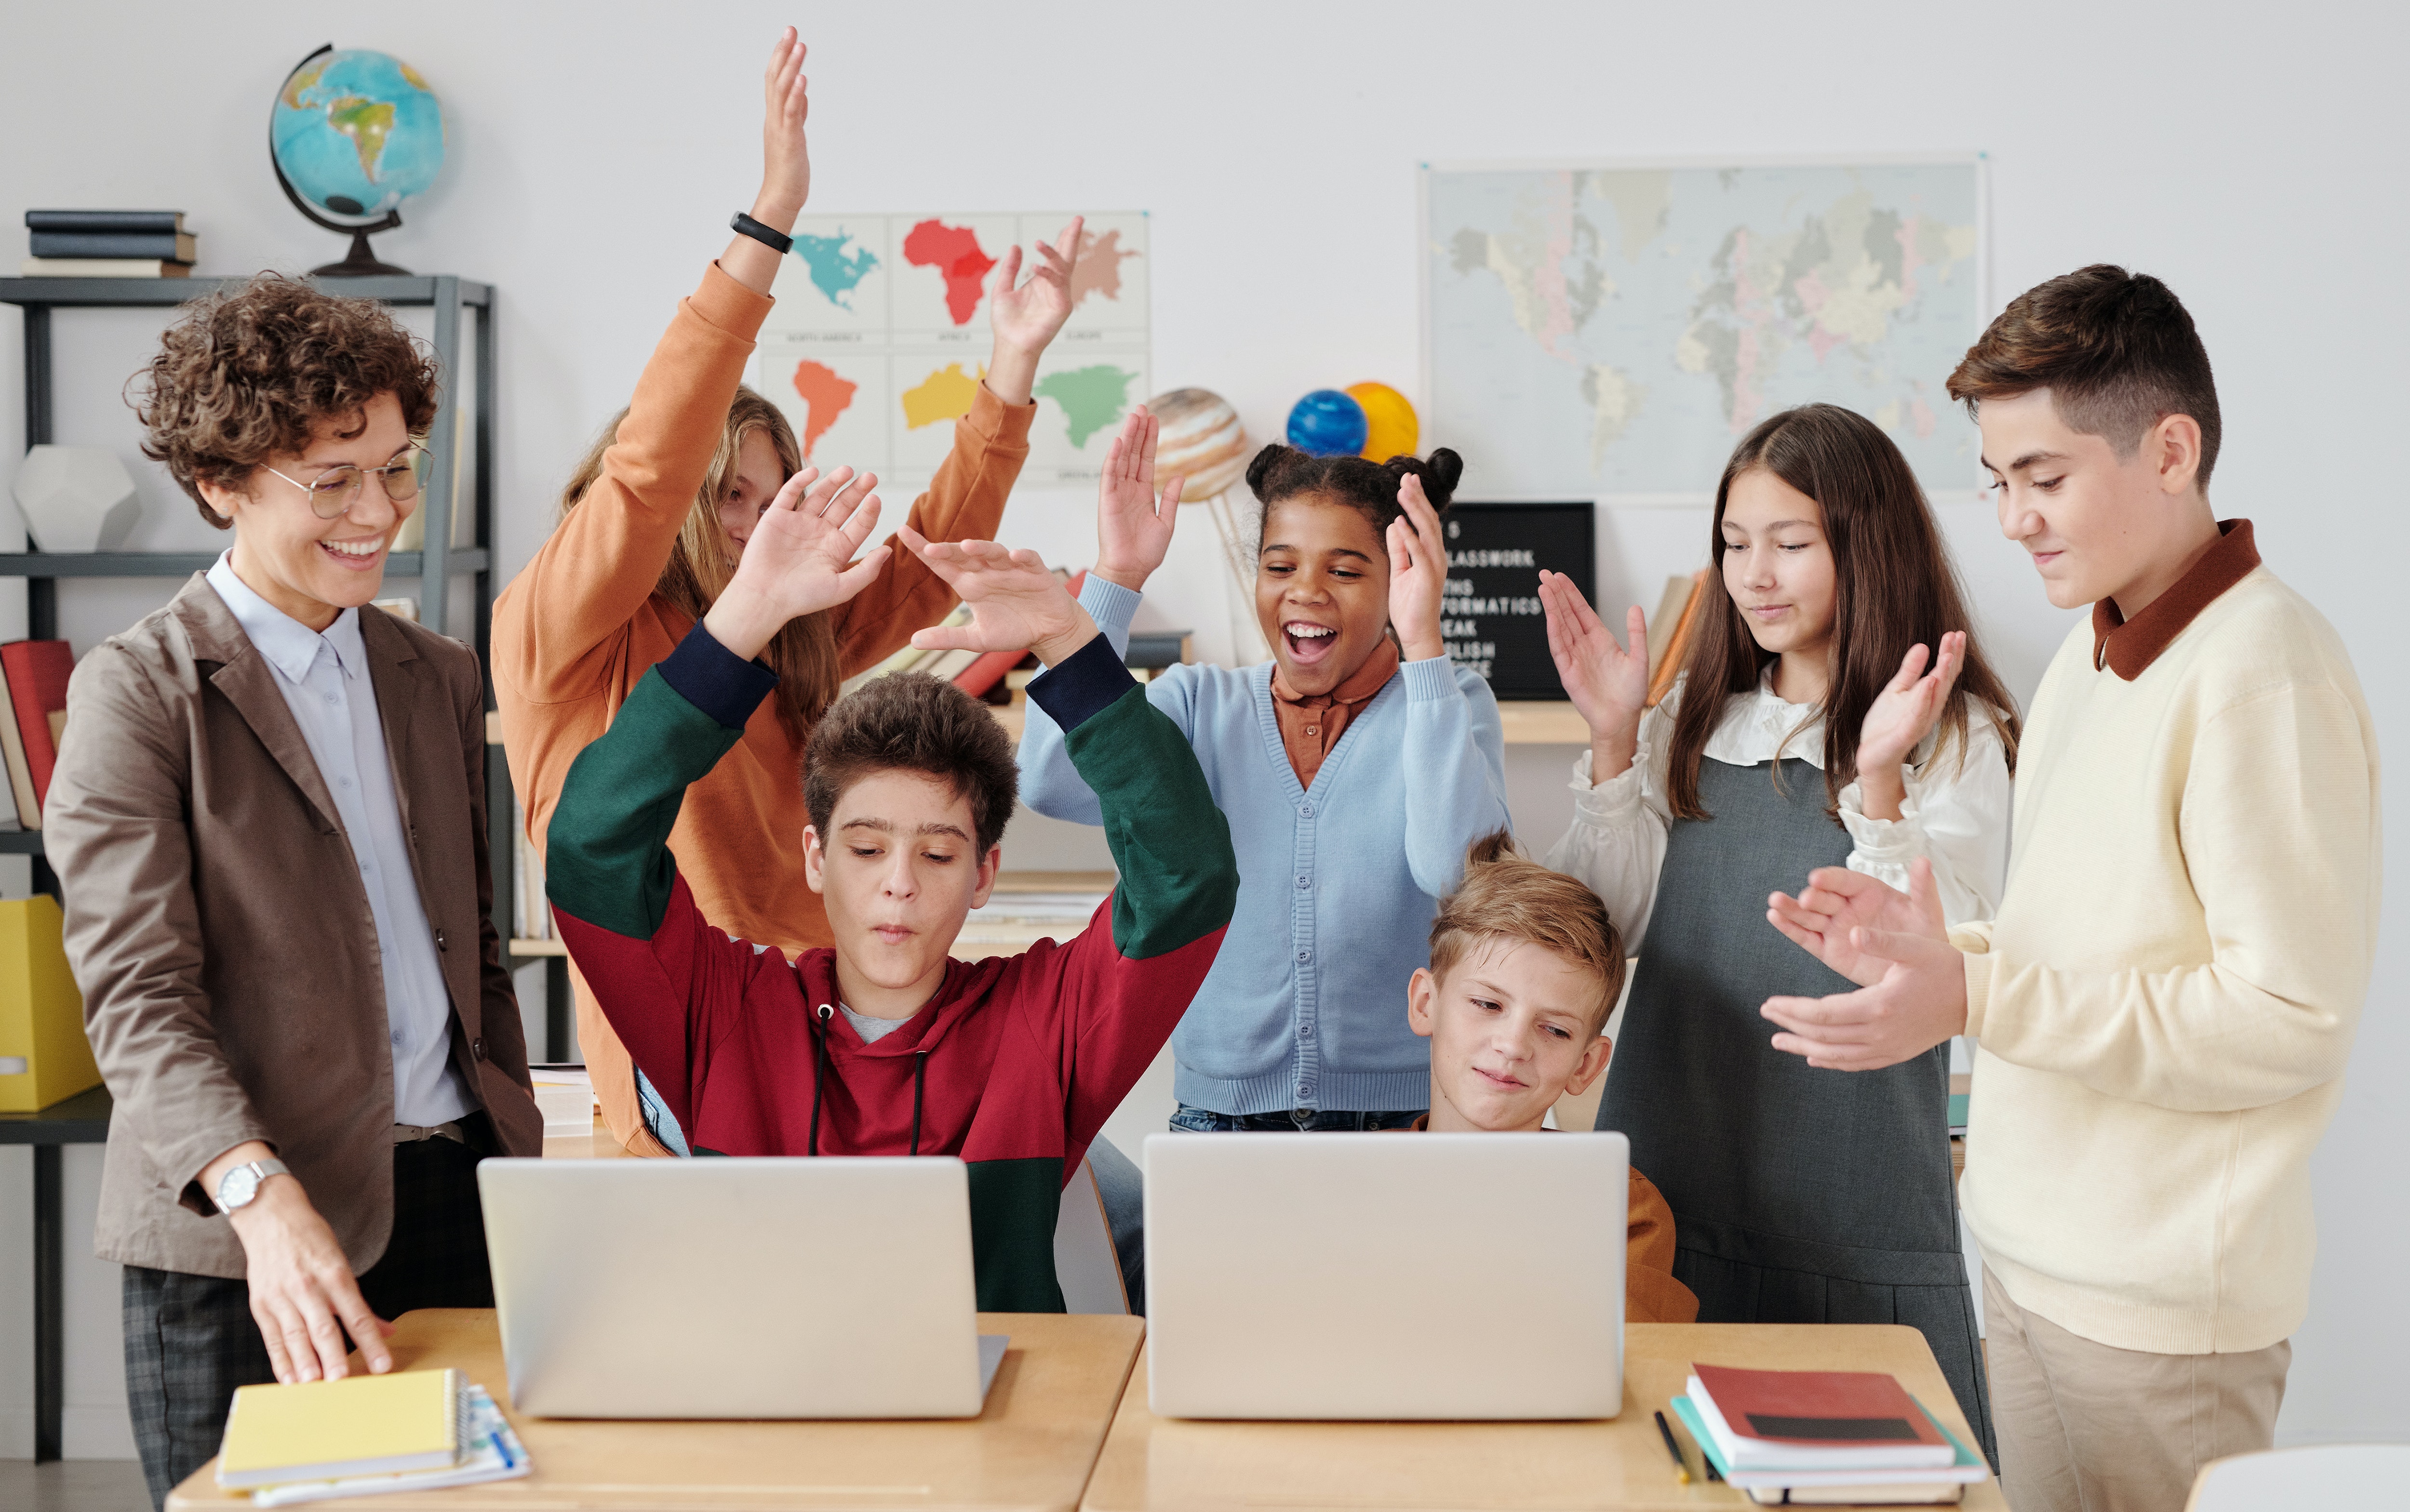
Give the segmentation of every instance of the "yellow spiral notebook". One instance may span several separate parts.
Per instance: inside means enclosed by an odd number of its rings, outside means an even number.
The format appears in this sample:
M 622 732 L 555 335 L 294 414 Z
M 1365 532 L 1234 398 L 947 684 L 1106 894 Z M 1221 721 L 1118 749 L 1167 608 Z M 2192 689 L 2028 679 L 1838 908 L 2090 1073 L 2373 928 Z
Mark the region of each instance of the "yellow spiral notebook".
M 457 1369 L 350 1376 L 339 1381 L 242 1387 L 234 1393 L 216 1473 L 217 1485 L 232 1490 L 451 1466 L 459 1458 L 463 1376 Z

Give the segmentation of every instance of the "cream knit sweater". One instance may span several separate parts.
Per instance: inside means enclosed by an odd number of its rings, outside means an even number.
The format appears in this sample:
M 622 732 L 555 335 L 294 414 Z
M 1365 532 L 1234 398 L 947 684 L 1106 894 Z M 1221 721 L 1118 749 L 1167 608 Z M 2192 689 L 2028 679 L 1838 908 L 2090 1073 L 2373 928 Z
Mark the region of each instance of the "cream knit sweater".
M 2377 752 L 2368 712 L 2346 652 L 2323 616 L 2263 568 L 2255 566 L 2199 612 L 2131 681 L 2095 662 L 2096 626 L 2077 626 L 2040 683 L 2019 754 L 2010 876 L 1997 919 L 1952 932 L 1967 963 L 1968 1034 L 1978 1036 L 1962 1201 L 1985 1260 L 2018 1303 L 2081 1335 L 2120 1348 L 2170 1354 L 2253 1351 L 2289 1336 L 2305 1316 L 2315 1247 L 2308 1160 L 2336 1107 L 2375 947 L 2380 885 Z

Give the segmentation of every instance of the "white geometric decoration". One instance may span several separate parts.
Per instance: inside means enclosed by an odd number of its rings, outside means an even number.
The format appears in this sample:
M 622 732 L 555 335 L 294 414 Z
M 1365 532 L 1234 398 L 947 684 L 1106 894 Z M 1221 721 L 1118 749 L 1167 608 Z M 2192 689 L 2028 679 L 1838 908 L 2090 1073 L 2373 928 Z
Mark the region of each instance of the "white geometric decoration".
M 41 443 L 28 451 L 14 479 L 13 493 L 36 548 L 45 552 L 114 551 L 122 547 L 141 516 L 133 478 L 111 449 Z

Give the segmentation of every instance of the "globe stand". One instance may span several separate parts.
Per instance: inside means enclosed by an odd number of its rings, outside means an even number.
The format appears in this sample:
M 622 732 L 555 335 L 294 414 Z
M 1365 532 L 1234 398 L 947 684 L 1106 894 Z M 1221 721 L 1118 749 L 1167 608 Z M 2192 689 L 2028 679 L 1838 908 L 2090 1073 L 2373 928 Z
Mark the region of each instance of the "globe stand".
M 317 226 L 353 238 L 345 259 L 312 269 L 312 277 L 410 276 L 407 269 L 376 259 L 368 239 L 370 234 L 399 228 L 403 224 L 398 211 L 389 211 L 382 219 L 365 225 L 339 223 L 321 214 L 297 191 L 275 156 L 274 117 L 271 111 L 269 133 L 270 166 L 283 193 L 296 209 Z M 347 213 L 365 213 L 365 208 L 346 198 L 329 197 L 328 208 Z M 323 45 L 307 56 L 287 75 L 287 80 L 312 61 L 333 51 L 331 44 Z

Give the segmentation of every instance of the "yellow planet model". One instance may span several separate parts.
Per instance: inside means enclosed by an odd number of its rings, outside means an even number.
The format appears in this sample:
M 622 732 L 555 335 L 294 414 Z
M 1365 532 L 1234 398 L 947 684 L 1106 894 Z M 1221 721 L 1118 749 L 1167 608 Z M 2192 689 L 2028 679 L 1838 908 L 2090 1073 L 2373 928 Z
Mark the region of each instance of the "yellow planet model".
M 1410 401 L 1396 389 L 1375 381 L 1352 385 L 1343 391 L 1358 401 L 1368 419 L 1367 438 L 1360 456 L 1381 462 L 1394 456 L 1416 455 L 1419 437 L 1417 416 Z

